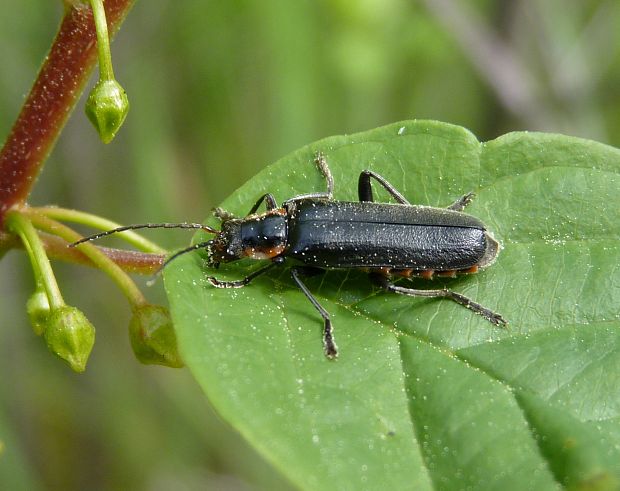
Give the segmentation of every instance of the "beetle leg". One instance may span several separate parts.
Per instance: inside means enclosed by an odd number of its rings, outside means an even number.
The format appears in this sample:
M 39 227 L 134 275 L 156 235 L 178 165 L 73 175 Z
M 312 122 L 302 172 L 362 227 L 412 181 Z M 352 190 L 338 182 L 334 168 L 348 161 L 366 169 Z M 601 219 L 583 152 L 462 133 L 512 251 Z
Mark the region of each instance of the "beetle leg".
M 407 288 L 396 285 L 389 281 L 389 279 L 380 274 L 371 274 L 371 279 L 381 287 L 388 291 L 409 296 L 418 297 L 437 297 L 448 298 L 480 315 L 490 322 L 498 326 L 504 326 L 508 324 L 506 320 L 500 315 L 486 308 L 463 295 L 447 289 L 428 290 Z
M 325 198 L 329 200 L 333 199 L 334 180 L 328 165 L 325 155 L 319 151 L 315 157 L 315 163 L 323 177 L 325 178 L 327 187 L 327 191 L 324 193 L 319 193 L 325 196 Z
M 285 201 L 287 203 L 298 200 L 307 199 L 319 199 L 332 200 L 333 198 L 334 181 L 325 156 L 320 150 L 316 155 L 314 161 L 319 171 L 326 181 L 327 191 L 325 192 L 310 193 L 296 196 Z
M 320 314 L 324 321 L 323 341 L 325 354 L 328 358 L 333 359 L 337 357 L 338 353 L 337 347 L 333 338 L 332 326 L 329 313 L 324 309 L 302 281 L 299 276 L 302 274 L 306 275 L 311 274 L 315 274 L 316 268 L 312 268 L 309 270 L 303 267 L 295 267 L 291 269 L 291 275 L 293 279 L 308 299 Z
M 225 281 L 219 280 L 212 276 L 207 277 L 207 281 L 215 287 L 220 288 L 240 288 L 245 286 L 250 283 L 253 279 L 262 274 L 268 271 L 272 268 L 282 263 L 284 261 L 273 261 L 272 263 L 262 268 L 255 271 L 244 278 L 240 280 L 230 281 Z
M 360 173 L 358 184 L 358 190 L 359 200 L 372 202 L 374 201 L 370 178 L 372 177 L 388 191 L 399 203 L 403 204 L 410 205 L 409 201 L 390 183 L 385 178 L 371 170 L 365 170 Z
M 234 214 L 220 207 L 217 207 L 212 210 L 213 215 L 219 220 L 223 222 L 223 221 L 227 221 L 235 218 Z
M 448 205 L 447 209 L 457 211 L 461 211 L 472 201 L 475 196 L 475 192 L 469 192 L 461 197 L 449 206 Z
M 264 201 L 266 202 L 266 207 L 267 211 L 269 211 L 278 208 L 277 203 L 274 197 L 271 193 L 266 193 L 260 197 L 250 210 L 247 215 L 253 215 Z

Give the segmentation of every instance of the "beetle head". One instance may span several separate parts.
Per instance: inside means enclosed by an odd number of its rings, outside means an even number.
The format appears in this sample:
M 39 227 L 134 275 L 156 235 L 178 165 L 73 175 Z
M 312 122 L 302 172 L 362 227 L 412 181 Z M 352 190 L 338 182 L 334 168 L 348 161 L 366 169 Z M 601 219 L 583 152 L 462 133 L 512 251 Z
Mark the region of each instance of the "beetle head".
M 241 226 L 244 219 L 231 218 L 222 222 L 221 229 L 214 239 L 208 249 L 209 253 L 209 258 L 208 262 L 209 266 L 216 267 L 221 263 L 230 262 L 243 258 L 243 251 L 240 239 Z
M 285 209 L 273 209 L 261 214 L 255 214 L 242 218 L 232 218 L 222 221 L 221 230 L 213 240 L 212 244 L 209 248 L 209 265 L 214 266 L 222 262 L 229 262 L 245 258 L 249 258 L 257 260 L 271 259 L 279 255 L 285 250 L 287 242 L 287 215 Z

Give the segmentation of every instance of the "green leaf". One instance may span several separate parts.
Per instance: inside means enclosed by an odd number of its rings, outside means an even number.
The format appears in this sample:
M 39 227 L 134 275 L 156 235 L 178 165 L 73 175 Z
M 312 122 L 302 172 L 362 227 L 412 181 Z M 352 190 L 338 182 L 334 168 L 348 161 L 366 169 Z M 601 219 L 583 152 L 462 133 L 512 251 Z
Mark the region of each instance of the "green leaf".
M 447 286 L 502 314 L 511 324 L 504 331 L 449 300 L 412 298 L 381 292 L 371 286 L 362 272 L 331 271 L 306 283 L 332 317 L 340 355 L 337 361 L 326 360 L 321 345 L 322 320 L 282 267 L 239 290 L 214 289 L 205 280 L 204 259 L 198 254 L 185 255 L 166 271 L 166 283 L 182 356 L 216 409 L 295 484 L 304 489 L 554 489 L 558 487 L 618 490 L 620 479 L 620 251 L 619 189 L 620 151 L 594 142 L 551 134 L 513 133 L 483 144 L 464 128 L 433 122 L 409 121 L 350 136 L 327 138 L 295 152 L 270 166 L 236 192 L 221 206 L 242 217 L 261 194 L 271 191 L 280 202 L 295 195 L 326 189 L 312 161 L 316 150 L 325 152 L 334 175 L 336 200 L 356 200 L 358 174 L 365 168 L 379 172 L 413 203 L 444 207 L 472 189 L 478 195 L 466 211 L 482 219 L 504 247 L 495 264 L 478 274 L 412 284 L 422 288 Z M 247 262 L 208 272 L 227 279 L 239 278 L 258 265 Z M 388 201 L 388 194 L 377 188 L 377 199 Z

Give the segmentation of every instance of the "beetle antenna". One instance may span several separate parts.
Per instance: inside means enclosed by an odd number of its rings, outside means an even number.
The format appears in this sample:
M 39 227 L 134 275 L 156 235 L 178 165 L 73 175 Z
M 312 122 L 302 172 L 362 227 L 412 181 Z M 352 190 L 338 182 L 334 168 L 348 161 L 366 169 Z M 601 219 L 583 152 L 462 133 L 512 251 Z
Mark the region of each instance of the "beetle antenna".
M 213 239 L 208 241 L 197 243 L 176 252 L 171 256 L 165 260 L 158 271 L 158 273 L 172 261 L 182 255 L 199 249 L 206 248 L 212 245 L 215 241 Z
M 219 231 L 210 227 L 209 226 L 197 223 L 147 223 L 143 224 L 138 224 L 123 226 L 113 229 L 88 236 L 84 237 L 77 241 L 69 244 L 69 247 L 74 247 L 82 243 L 98 239 L 105 236 L 129 230 L 149 228 L 172 228 L 195 229 L 201 229 L 207 232 L 217 234 Z
M 206 248 L 212 245 L 215 241 L 213 239 L 208 241 L 197 243 L 176 252 L 165 260 L 159 268 L 154 274 L 151 280 L 147 281 L 147 285 L 150 286 L 154 283 L 156 279 L 161 273 L 166 266 L 172 261 L 182 255 L 199 249 Z

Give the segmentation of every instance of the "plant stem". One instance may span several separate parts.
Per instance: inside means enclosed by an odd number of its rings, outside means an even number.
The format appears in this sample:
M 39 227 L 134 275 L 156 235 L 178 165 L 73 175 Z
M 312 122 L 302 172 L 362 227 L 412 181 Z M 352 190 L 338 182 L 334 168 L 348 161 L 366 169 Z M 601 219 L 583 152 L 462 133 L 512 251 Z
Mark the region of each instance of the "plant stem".
M 59 308 L 65 305 L 48 258 L 46 254 L 45 250 L 37 233 L 31 222 L 19 212 L 13 211 L 7 217 L 7 225 L 21 238 L 30 257 L 35 276 L 43 284 L 51 309 Z
M 95 32 L 92 11 L 88 6 L 77 2 L 68 3 L 58 33 L 17 119 L 12 128 L 0 153 L 0 228 L 7 210 L 17 204 L 23 204 L 26 200 L 46 158 L 52 149 L 56 140 L 93 69 L 96 58 Z M 107 20 L 112 34 L 116 32 L 135 0 L 105 0 L 105 7 Z
M 78 247 L 97 267 L 110 276 L 111 278 L 123 292 L 130 302 L 134 309 L 147 303 L 146 299 L 136 285 L 131 279 L 122 269 L 95 246 L 93 244 L 85 243 Z M 68 227 L 45 216 L 25 208 L 22 212 L 29 218 L 33 225 L 37 228 L 58 236 L 69 242 L 73 242 L 82 238 L 79 234 Z
M 42 214 L 55 220 L 72 222 L 85 225 L 102 230 L 108 230 L 120 227 L 121 225 L 117 223 L 99 216 L 76 210 L 54 207 L 30 207 L 31 211 Z M 165 254 L 167 251 L 153 242 L 132 231 L 126 231 L 118 234 L 119 238 L 124 240 L 145 252 L 160 254 Z
M 101 247 L 97 248 L 126 272 L 147 275 L 156 273 L 161 267 L 165 259 L 165 254 L 139 252 L 120 249 Z M 54 235 L 51 235 L 40 231 L 39 236 L 49 258 L 55 260 L 60 260 L 76 264 L 80 264 L 92 267 L 97 267 L 91 260 L 76 248 L 69 248 L 66 241 Z M 0 232 L 0 258 L 6 252 L 11 249 L 23 247 L 22 242 L 13 234 L 9 234 L 4 232 Z
M 100 79 L 109 80 L 114 79 L 113 69 L 111 59 L 110 44 L 104 7 L 103 6 L 103 0 L 90 0 L 90 4 L 92 9 L 96 29 Z

